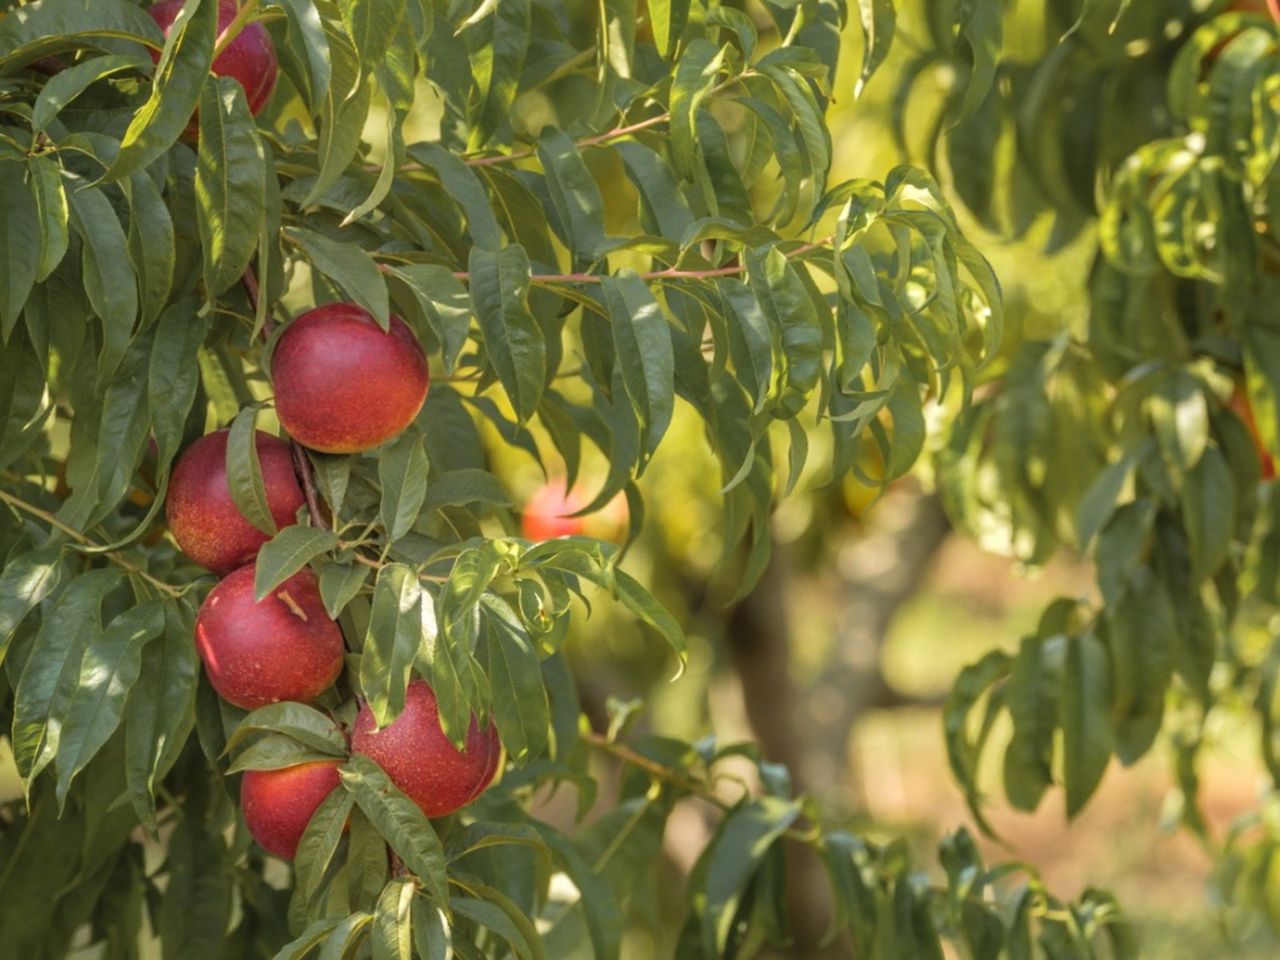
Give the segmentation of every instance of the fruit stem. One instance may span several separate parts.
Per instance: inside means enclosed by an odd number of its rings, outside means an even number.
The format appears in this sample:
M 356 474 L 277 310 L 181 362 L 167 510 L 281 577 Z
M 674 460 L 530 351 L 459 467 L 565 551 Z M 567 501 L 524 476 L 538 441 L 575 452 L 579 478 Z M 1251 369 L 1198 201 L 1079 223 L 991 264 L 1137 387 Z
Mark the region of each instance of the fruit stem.
M 237 37 L 255 13 L 259 4 L 259 0 L 249 0 L 239 9 L 235 17 L 218 37 L 214 53 L 215 61 Z
M 62 522 L 53 514 L 5 491 L 0 490 L 0 501 L 39 519 L 72 538 L 82 545 L 99 548 L 102 546 L 74 528 Z M 158 579 L 145 570 L 114 551 L 104 551 L 104 555 L 123 568 L 130 574 L 139 578 L 169 596 L 175 598 L 182 596 L 186 589 L 174 586 Z

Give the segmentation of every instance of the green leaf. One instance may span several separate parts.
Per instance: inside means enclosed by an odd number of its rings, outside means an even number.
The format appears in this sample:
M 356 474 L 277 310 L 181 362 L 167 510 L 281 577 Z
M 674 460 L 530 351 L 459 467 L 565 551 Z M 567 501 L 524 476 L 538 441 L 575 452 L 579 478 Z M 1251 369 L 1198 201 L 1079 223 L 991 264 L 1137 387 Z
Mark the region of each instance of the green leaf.
M 550 850 L 557 864 L 573 882 L 580 894 L 580 902 L 594 950 L 596 960 L 619 960 L 623 923 L 621 907 L 613 890 L 591 863 L 582 855 L 569 839 L 549 825 L 534 820 L 533 826 Z
M 1181 492 L 1181 499 L 1187 534 L 1191 550 L 1192 578 L 1197 584 L 1217 572 L 1227 558 L 1234 526 L 1235 510 L 1235 486 L 1231 470 L 1221 452 L 1214 447 L 1205 450 L 1197 465 L 1187 473 Z
M 738 907 L 751 880 L 763 862 L 770 848 L 795 821 L 800 813 L 800 803 L 766 796 L 738 805 L 727 815 L 707 856 L 705 890 L 706 903 L 702 923 L 702 945 L 708 956 L 725 955 L 737 916 Z
M 487 357 L 504 388 L 521 423 L 526 422 L 538 406 L 546 380 L 547 351 L 542 330 L 529 312 L 526 302 L 531 270 L 528 258 L 521 247 L 512 245 L 495 254 L 477 247 L 472 248 L 469 259 L 471 297 L 482 334 Z
M 160 639 L 143 649 L 140 677 L 127 701 L 125 711 L 125 774 L 130 801 L 141 822 L 154 834 L 156 826 L 152 793 L 157 778 L 162 777 L 176 759 L 194 720 L 193 710 L 197 685 L 198 659 L 192 642 L 193 616 L 184 605 L 167 605 L 165 630 Z
M 104 180 L 119 180 L 155 161 L 174 143 L 187 127 L 200 101 L 202 87 L 211 74 L 217 27 L 218 3 L 213 0 L 186 5 L 171 27 L 153 77 L 151 92 L 147 100 L 135 113 L 122 140 L 119 152 L 103 176 Z
M 502 247 L 502 234 L 485 190 L 475 172 L 452 153 L 435 143 L 419 143 L 408 146 L 407 153 L 413 160 L 434 172 L 448 196 L 461 207 L 467 219 L 468 229 L 475 245 L 495 253 Z
M 207 84 L 201 97 L 198 163 L 195 184 L 196 210 L 203 256 L 206 296 L 211 300 L 239 281 L 251 260 L 258 243 L 259 228 L 265 214 L 264 179 L 266 175 L 266 157 L 241 84 L 230 77 L 218 77 Z
M 326 938 L 318 955 L 318 960 L 341 960 L 350 955 L 353 945 L 358 943 L 366 928 L 373 921 L 373 914 L 368 912 L 357 912 L 345 917 Z
M 448 902 L 448 881 L 446 859 L 439 839 L 430 822 L 416 805 L 394 786 L 379 766 L 367 757 L 356 755 L 339 771 L 343 782 L 361 809 L 404 862 L 405 866 L 425 885 L 428 892 L 439 903 Z
M 616 276 L 604 277 L 602 287 L 609 314 L 618 363 L 627 392 L 640 425 L 645 453 L 651 456 L 664 436 L 674 411 L 674 356 L 670 329 L 664 313 L 644 281 L 634 271 L 624 270 Z
M 467 897 L 456 897 L 451 900 L 450 907 L 454 914 L 465 918 L 490 931 L 509 944 L 515 956 L 523 960 L 537 960 L 543 956 L 540 939 L 527 918 L 505 897 L 490 887 L 483 890 L 495 898 L 490 900 Z
M 255 404 L 244 408 L 234 419 L 229 430 L 226 449 L 226 468 L 229 490 L 237 509 L 258 529 L 271 536 L 275 535 L 277 528 L 267 501 L 257 448 L 256 418 L 260 407 Z
M 225 937 L 231 916 L 232 894 L 227 853 L 221 838 L 187 815 L 180 820 L 169 841 L 168 875 L 169 881 L 158 913 L 163 960 L 217 960 L 223 956 Z
M 339 845 L 354 806 L 354 800 L 346 790 L 332 790 L 321 802 L 309 820 L 299 841 L 294 860 L 295 894 L 303 904 L 309 904 L 321 890 L 322 883 Z
M 512 760 L 521 765 L 538 758 L 547 748 L 550 713 L 537 654 L 521 622 L 505 601 L 493 596 L 485 596 L 481 603 L 481 650 L 479 654 L 488 674 L 493 694 L 493 715 L 502 743 Z
M 145 171 L 137 171 L 120 184 L 129 202 L 130 214 L 127 236 L 129 257 L 138 280 L 142 318 L 145 324 L 154 321 L 168 305 L 176 263 L 175 229 L 167 207 L 158 187 Z
M 47 157 L 33 157 L 28 160 L 29 184 L 37 208 L 39 223 L 39 265 L 36 276 L 37 282 L 45 281 L 61 262 L 66 253 L 69 243 L 69 211 L 67 198 L 62 182 L 62 172 L 58 165 Z
M 526 55 L 530 46 L 531 0 L 506 0 L 492 5 L 490 16 L 470 16 L 463 32 L 471 62 L 471 92 L 467 104 L 467 117 L 471 125 L 468 140 L 468 148 L 475 151 L 483 147 L 508 123 L 508 114 L 516 94 Z
M 864 38 L 862 68 L 854 92 L 855 98 L 860 98 L 873 74 L 888 56 L 896 26 L 896 12 L 893 0 L 858 0 L 858 7 Z
M 1175 646 L 1178 629 L 1174 609 L 1166 588 L 1145 566 L 1133 572 L 1119 601 L 1107 610 L 1107 632 L 1113 669 L 1113 708 L 1117 757 L 1127 765 L 1132 764 L 1150 748 L 1160 730 L 1164 714 L 1165 696 L 1173 675 Z
M 0 22 L 0 74 L 10 74 L 15 69 L 61 49 L 96 48 L 100 40 L 131 40 L 160 49 L 164 39 L 156 23 L 138 6 L 125 0 L 83 0 L 79 3 L 70 3 L 65 0 L 40 0 L 17 8 L 7 8 L 7 14 Z
M 405 564 L 391 563 L 379 569 L 360 666 L 360 687 L 369 704 L 378 727 L 382 728 L 399 716 L 404 706 L 410 670 L 425 635 L 434 632 L 434 624 L 427 621 L 434 611 L 424 599 L 416 572 Z
M 72 102 L 91 85 L 114 74 L 129 70 L 146 71 L 151 68 L 151 61 L 147 56 L 139 54 L 122 54 L 96 57 L 65 68 L 49 79 L 35 100 L 30 123 L 33 132 L 44 131 L 61 110 Z
M 412 528 L 418 516 L 427 493 L 428 463 L 421 435 L 410 432 L 402 435 L 378 458 L 378 476 L 381 489 L 380 516 L 389 543 L 393 543 L 406 535 Z
M 439 474 L 432 482 L 423 506 L 424 511 L 436 510 L 446 506 L 458 506 L 474 503 L 481 503 L 499 506 L 511 506 L 511 501 L 500 480 L 487 471 L 478 469 L 458 469 Z
M 805 405 L 819 380 L 822 351 L 822 331 L 813 303 L 799 278 L 781 251 L 774 247 L 763 254 L 749 249 L 745 254 L 749 285 L 772 328 L 780 332 L 782 349 L 784 388 L 780 401 L 782 416 L 795 416 Z
M 412 909 L 415 893 L 414 884 L 401 880 L 394 880 L 386 885 L 378 899 L 371 937 L 372 947 L 372 960 L 412 960 L 413 943 L 412 934 Z
M 342 611 L 360 591 L 372 570 L 369 566 L 357 562 L 347 563 L 328 562 L 322 566 L 319 579 L 320 593 L 328 615 L 336 620 Z
M 323 23 L 331 70 L 329 81 L 320 104 L 319 142 L 316 146 L 318 173 L 301 207 L 309 207 L 325 194 L 343 174 L 358 150 L 371 102 L 371 91 L 367 73 L 363 69 L 351 41 L 342 26 L 325 19 Z
M 0 219 L 0 336 L 7 340 L 33 287 L 40 264 L 40 244 L 32 241 L 40 234 L 41 225 L 36 200 L 26 181 L 27 164 L 9 161 L 0 163 L 0 207 L 5 213 Z
M 255 709 L 243 718 L 227 740 L 224 752 L 229 753 L 251 736 L 266 733 L 277 734 L 291 738 L 318 752 L 335 756 L 346 756 L 348 752 L 347 738 L 338 723 L 330 717 L 313 707 L 295 702 L 283 701 Z
M 1086 804 L 1103 776 L 1111 756 L 1113 740 L 1110 711 L 1112 678 L 1105 646 L 1093 634 L 1068 638 L 1061 682 L 1061 721 L 1063 752 L 1063 772 L 1068 818 L 1074 818 Z
M 296 34 L 303 48 L 309 71 L 310 88 L 308 92 L 313 104 L 324 102 L 327 98 L 331 73 L 329 44 L 320 15 L 314 0 L 276 0 L 287 12 L 290 38 Z
M 102 630 L 101 609 L 104 597 L 122 583 L 122 573 L 114 567 L 89 571 L 72 580 L 58 596 L 45 615 L 15 687 L 11 743 L 16 767 L 27 785 L 57 754 L 66 705 L 78 682 L 83 651 L 100 637 Z
M 70 222 L 82 240 L 81 267 L 85 291 L 95 314 L 103 321 L 104 339 L 99 359 L 98 374 L 100 380 L 108 379 L 124 356 L 138 315 L 138 295 L 129 258 L 126 235 L 110 202 L 100 189 L 81 186 L 68 194 Z
M 166 308 L 157 321 L 149 364 L 147 391 L 147 404 L 157 445 L 157 461 L 163 469 L 166 480 L 160 484 L 157 501 L 162 501 L 170 463 L 181 445 L 184 424 L 193 405 L 199 381 L 198 352 L 207 330 L 207 321 L 197 315 L 198 301 L 186 298 Z
M 620 141 L 612 146 L 623 160 L 628 176 L 637 190 L 643 227 L 648 232 L 667 237 L 682 237 L 694 219 L 674 173 L 663 157 L 648 147 L 634 141 Z
M 647 0 L 647 8 L 656 46 L 662 55 L 669 58 L 673 55 L 688 19 L 691 5 L 690 0 Z
M 451 921 L 445 905 L 431 902 L 425 898 L 419 897 L 414 900 L 412 907 L 412 923 L 415 948 L 420 960 L 449 960 L 453 957 Z
M 284 233 L 300 247 L 318 271 L 331 279 L 359 304 L 373 315 L 382 329 L 387 330 L 389 326 L 389 304 L 386 286 L 372 257 L 357 245 L 333 240 L 321 234 L 299 227 L 287 227 Z
M 57 797 L 60 808 L 64 806 L 71 783 L 113 734 L 121 721 L 126 699 L 140 676 L 143 646 L 164 630 L 165 616 L 163 605 L 158 601 L 149 601 L 125 611 L 111 621 L 100 638 L 86 648 L 80 664 L 79 679 L 71 695 L 61 727 L 57 756 Z
M 392 38 L 399 28 L 405 11 L 405 0 L 340 0 L 338 5 L 345 25 L 361 61 L 367 64 L 376 63 L 385 57 Z
M 323 918 L 313 922 L 296 938 L 285 945 L 274 955 L 273 960 L 299 960 L 327 939 L 330 934 L 347 918 Z
M 678 63 L 671 90 L 670 107 L 670 133 L 673 159 L 677 170 L 685 179 L 697 182 L 706 176 L 702 164 L 702 148 L 699 141 L 697 115 L 702 102 L 715 86 L 720 68 L 724 65 L 725 51 L 704 38 L 699 38 L 690 43 Z
M 261 601 L 285 580 L 300 570 L 319 555 L 337 548 L 338 538 L 331 531 L 295 524 L 281 530 L 269 541 L 261 547 L 256 559 L 255 574 L 255 601 Z
M 249 770 L 277 770 L 315 761 L 333 759 L 333 755 L 329 748 L 318 750 L 288 735 L 269 733 L 242 750 L 227 767 L 225 773 L 229 775 Z M 220 743 L 216 749 L 223 749 Z
M 446 372 L 451 374 L 455 368 L 459 354 L 466 343 L 471 321 L 471 300 L 466 288 L 446 267 L 435 264 L 412 264 L 392 268 L 390 276 L 402 282 L 409 291 L 430 327 L 440 342 L 442 358 Z
M 16 630 L 29 613 L 52 594 L 66 573 L 59 548 L 47 548 L 20 554 L 6 565 L 0 573 L 0 664 L 2 664 Z
M 564 132 L 552 126 L 543 129 L 537 144 L 537 154 L 544 170 L 547 190 L 565 236 L 566 245 L 577 263 L 587 263 L 595 259 L 604 242 L 604 203 L 597 184 L 584 162 L 577 146 Z

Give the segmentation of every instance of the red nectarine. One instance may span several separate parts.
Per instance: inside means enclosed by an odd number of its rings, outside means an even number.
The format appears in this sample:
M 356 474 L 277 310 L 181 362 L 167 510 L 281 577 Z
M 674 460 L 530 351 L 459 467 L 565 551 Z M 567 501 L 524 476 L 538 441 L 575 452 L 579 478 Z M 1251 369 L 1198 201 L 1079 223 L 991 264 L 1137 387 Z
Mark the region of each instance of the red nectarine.
M 612 542 L 622 542 L 628 519 L 626 498 L 620 494 L 599 510 L 582 516 L 572 516 L 591 502 L 591 498 L 579 489 L 566 490 L 565 478 L 553 478 L 537 490 L 526 504 L 521 516 L 522 535 L 530 540 L 541 541 L 567 536 L 589 536 Z
M 266 850 L 281 858 L 291 860 L 295 857 L 300 839 L 317 808 L 341 782 L 337 770 L 341 761 L 335 759 L 314 761 L 274 770 L 251 770 L 244 773 L 241 789 L 241 803 L 245 822 L 255 841 Z
M 224 574 L 253 560 L 268 536 L 256 527 L 240 512 L 231 496 L 226 465 L 227 430 L 220 430 L 202 437 L 188 447 L 177 461 L 168 488 L 166 514 L 170 529 L 181 550 L 194 561 L 219 574 Z M 268 506 L 277 526 L 283 527 L 295 523 L 295 514 L 306 499 L 295 474 L 289 446 L 279 438 L 258 431 L 255 440 Z
M 271 363 L 279 421 L 294 439 L 305 446 L 322 452 L 349 453 L 372 449 L 397 435 L 413 421 L 425 400 L 430 378 L 425 353 L 404 320 L 392 315 L 388 333 L 381 330 L 372 315 L 357 304 L 332 302 L 304 313 L 287 326 L 277 342 Z
M 415 680 L 408 686 L 404 711 L 385 728 L 377 731 L 374 716 L 368 704 L 361 705 L 352 733 L 352 751 L 372 758 L 384 770 L 395 785 L 419 806 L 428 817 L 441 817 L 471 803 L 488 787 L 497 771 L 502 751 L 496 728 L 492 723 L 482 732 L 473 716 L 466 738 L 464 751 L 458 751 L 441 728 L 436 699 L 431 687 L 425 681 Z
M 277 80 L 278 62 L 273 42 L 265 26 L 257 21 L 246 25 L 213 62 L 212 71 L 215 76 L 228 76 L 238 81 L 244 89 L 248 108 L 256 116 L 270 99 Z M 147 11 L 166 36 L 184 5 L 185 0 L 162 0 Z M 218 30 L 220 36 L 233 21 L 238 11 L 236 0 L 218 0 Z M 159 52 L 152 50 L 151 54 L 153 61 L 159 61 Z M 194 133 L 194 128 L 188 128 L 188 134 Z
M 284 581 L 260 602 L 254 602 L 255 565 L 251 564 L 233 572 L 214 587 L 200 608 L 195 625 L 196 646 L 212 686 L 226 701 L 249 710 L 279 701 L 307 702 L 314 699 L 337 679 L 344 662 L 344 645 L 340 628 L 325 612 L 315 574 L 305 568 Z

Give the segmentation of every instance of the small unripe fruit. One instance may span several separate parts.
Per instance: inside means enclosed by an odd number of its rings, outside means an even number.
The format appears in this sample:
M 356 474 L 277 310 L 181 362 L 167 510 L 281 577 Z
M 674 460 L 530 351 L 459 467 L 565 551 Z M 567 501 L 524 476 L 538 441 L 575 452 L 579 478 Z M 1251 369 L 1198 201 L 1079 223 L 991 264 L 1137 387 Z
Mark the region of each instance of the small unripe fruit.
M 226 465 L 227 430 L 220 430 L 200 438 L 188 447 L 177 461 L 169 485 L 166 504 L 168 525 L 181 550 L 195 562 L 219 574 L 224 574 L 254 560 L 258 549 L 270 538 L 242 515 L 231 496 Z M 268 507 L 278 527 L 292 525 L 305 497 L 296 476 L 288 443 L 259 430 L 255 439 Z
M 422 680 L 413 680 L 408 686 L 404 711 L 385 728 L 377 731 L 374 716 L 368 704 L 361 705 L 352 733 L 352 751 L 369 757 L 383 769 L 395 785 L 420 807 L 426 816 L 433 818 L 444 816 L 471 803 L 489 786 L 497 771 L 502 751 L 496 728 L 492 723 L 482 732 L 473 716 L 467 733 L 464 752 L 458 751 L 441 728 L 436 698 L 430 686 Z
M 308 702 L 315 698 L 336 680 L 343 666 L 344 648 L 341 630 L 324 609 L 315 575 L 307 568 L 288 578 L 260 602 L 254 602 L 255 565 L 244 566 L 223 579 L 210 592 L 197 615 L 195 633 L 197 648 L 212 686 L 224 700 L 249 710 L 280 701 Z
M 338 771 L 340 760 L 319 760 L 274 770 L 251 770 L 244 773 L 241 788 L 241 805 L 246 824 L 255 841 L 270 853 L 287 860 L 294 859 L 300 839 L 317 808 L 340 783 Z
M 620 494 L 599 510 L 582 516 L 572 516 L 591 503 L 591 498 L 579 489 L 566 490 L 564 478 L 550 480 L 537 490 L 527 502 L 521 516 L 521 529 L 524 537 L 538 542 L 566 536 L 588 536 L 620 544 L 624 536 L 629 514 L 625 498 Z
M 331 303 L 309 310 L 288 325 L 278 340 L 271 363 L 280 423 L 296 441 L 314 450 L 333 453 L 352 453 L 371 449 L 398 435 L 415 419 L 425 400 L 429 379 L 426 356 L 418 340 L 402 319 L 392 315 L 388 332 L 383 331 L 369 312 L 352 303 Z
M 259 22 L 247 23 L 212 63 L 213 75 L 231 77 L 240 83 L 245 92 L 247 104 L 252 114 L 256 115 L 265 107 L 275 87 L 278 71 L 278 62 L 273 42 L 265 26 Z M 183 7 L 185 0 L 162 0 L 147 11 L 166 36 Z M 220 36 L 233 21 L 238 11 L 236 0 L 219 0 L 217 29 Z M 153 61 L 158 62 L 160 54 L 152 49 L 151 54 Z M 195 121 L 186 133 L 190 135 L 196 131 Z

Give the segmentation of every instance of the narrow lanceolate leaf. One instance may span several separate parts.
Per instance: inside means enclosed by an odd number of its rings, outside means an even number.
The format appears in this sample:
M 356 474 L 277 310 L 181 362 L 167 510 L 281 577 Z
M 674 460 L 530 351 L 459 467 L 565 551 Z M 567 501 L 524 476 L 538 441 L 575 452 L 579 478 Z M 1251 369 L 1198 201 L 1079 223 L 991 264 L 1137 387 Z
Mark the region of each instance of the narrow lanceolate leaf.
M 896 25 L 896 12 L 893 0 L 857 0 L 864 38 L 862 67 L 854 95 L 860 97 L 871 77 L 888 55 Z
M 771 326 L 781 333 L 785 383 L 780 403 L 782 414 L 794 416 L 802 409 L 817 384 L 820 373 L 822 346 L 821 326 L 813 304 L 802 282 L 783 254 L 775 247 L 763 255 L 753 250 L 746 251 L 749 284 Z
M 267 502 L 256 442 L 256 417 L 260 407 L 253 405 L 242 410 L 234 419 L 229 430 L 226 451 L 226 466 L 229 490 L 237 508 L 256 527 L 269 535 L 276 534 L 276 524 Z
M 1106 648 L 1097 637 L 1087 634 L 1068 639 L 1062 675 L 1060 699 L 1063 752 L 1063 773 L 1068 817 L 1074 817 L 1083 808 L 1099 783 L 1110 759 L 1113 741 L 1110 712 L 1111 679 Z
M 342 611 L 360 591 L 371 573 L 371 567 L 357 562 L 345 563 L 329 562 L 322 566 L 319 579 L 321 598 L 330 617 L 336 620 Z
M 493 5 L 492 14 L 477 20 L 473 15 L 463 35 L 469 52 L 473 87 L 473 92 L 467 105 L 467 113 L 471 126 L 468 145 L 470 149 L 483 148 L 504 125 L 516 94 L 530 39 L 531 13 L 531 0 L 507 0 Z
M 145 42 L 159 48 L 164 40 L 155 22 L 138 6 L 126 0 L 83 0 L 79 3 L 53 2 L 30 3 L 17 8 L 10 4 L 6 7 L 7 15 L 0 20 L 0 74 L 8 74 L 18 67 L 29 63 L 72 43 L 93 48 L 106 38 L 137 41 L 139 51 Z
M 405 564 L 391 563 L 383 567 L 378 574 L 360 668 L 360 684 L 379 728 L 384 727 L 403 711 L 410 670 L 424 637 L 424 606 L 421 588 L 415 571 Z
M 394 267 L 391 275 L 407 287 L 431 329 L 440 342 L 442 358 L 446 372 L 452 373 L 462 349 L 466 343 L 471 321 L 471 300 L 466 288 L 449 269 L 437 264 L 412 264 Z
M 413 943 L 412 934 L 412 909 L 415 893 L 414 884 L 401 880 L 394 880 L 386 885 L 378 899 L 371 936 L 372 960 L 412 960 Z
M 332 718 L 313 707 L 298 703 L 285 701 L 255 709 L 243 718 L 227 741 L 225 750 L 228 754 L 251 736 L 266 733 L 274 733 L 289 737 L 319 752 L 343 757 L 347 752 L 347 741 L 342 729 Z
M 439 839 L 430 822 L 416 805 L 394 786 L 379 766 L 367 757 L 356 755 L 339 771 L 344 785 L 361 809 L 404 862 L 405 866 L 425 885 L 428 892 L 440 903 L 448 903 L 448 880 L 445 854 Z
M 35 157 L 28 160 L 29 184 L 37 208 L 39 221 L 39 255 L 36 281 L 43 281 L 52 273 L 65 256 L 69 243 L 69 210 L 60 167 L 48 157 Z
M 367 72 L 363 71 L 351 40 L 341 25 L 324 20 L 324 31 L 330 57 L 330 76 L 327 89 L 320 103 L 319 139 L 316 148 L 319 171 L 302 206 L 310 206 L 326 193 L 342 175 L 358 149 L 371 102 L 371 87 Z
M 40 213 L 32 191 L 26 182 L 28 165 L 15 161 L 0 162 L 0 208 L 3 212 L 0 222 L 0 338 L 7 340 L 32 289 L 40 264 Z
M 450 960 L 454 955 L 452 947 L 452 923 L 445 903 L 434 903 L 425 898 L 415 898 L 412 908 L 414 945 L 420 960 Z
M 604 240 L 604 203 L 598 187 L 586 165 L 576 144 L 561 130 L 548 125 L 539 137 L 537 152 L 545 173 L 546 186 L 565 235 L 566 244 L 577 262 L 589 262 L 594 259 Z
M 184 817 L 173 832 L 169 845 L 168 871 L 169 881 L 160 911 L 159 924 L 163 960 L 213 960 L 223 955 L 223 945 L 232 907 L 231 875 L 225 846 L 221 837 L 190 817 Z
M 685 179 L 697 181 L 704 176 L 697 130 L 697 114 L 702 102 L 715 86 L 719 70 L 723 64 L 725 52 L 706 39 L 700 38 L 690 44 L 680 59 L 672 85 L 670 111 L 670 130 L 673 160 L 678 171 Z
M 1215 573 L 1227 559 L 1234 524 L 1235 508 L 1235 484 L 1228 462 L 1217 448 L 1205 449 L 1197 465 L 1187 473 L 1181 493 L 1186 529 L 1191 548 L 1192 578 L 1198 582 Z
M 520 620 L 505 602 L 493 596 L 486 596 L 480 606 L 482 649 L 480 655 L 488 673 L 493 694 L 493 714 L 503 746 L 516 764 L 524 764 L 539 757 L 546 750 L 550 720 L 550 713 L 537 654 Z
M 204 260 L 205 295 L 212 299 L 240 280 L 254 253 L 264 212 L 265 155 L 241 85 L 230 77 L 213 78 L 203 89 L 199 119 L 200 132 L 197 173 L 195 183 L 196 211 Z
M 13 635 L 26 616 L 54 591 L 64 574 L 64 567 L 61 561 L 61 551 L 57 548 L 22 553 L 6 565 L 0 575 L 0 665 L 2 665 Z
M 338 539 L 333 532 L 299 524 L 294 524 L 281 530 L 269 541 L 260 548 L 256 561 L 255 576 L 255 599 L 260 601 L 286 579 L 296 573 L 318 556 L 337 547 Z
M 138 313 L 138 298 L 128 254 L 127 238 L 113 207 L 102 191 L 96 188 L 85 188 L 82 183 L 68 193 L 71 224 L 81 238 L 81 266 L 85 291 L 95 314 L 103 321 L 104 337 L 98 368 L 99 380 L 105 380 L 114 372 L 126 352 Z
M 188 124 L 200 101 L 201 89 L 210 77 L 216 38 L 218 3 L 207 0 L 200 3 L 187 5 L 172 25 L 153 79 L 150 96 L 134 115 L 124 136 L 118 155 L 104 175 L 107 180 L 120 179 L 154 161 L 176 141 Z
M 44 131 L 61 110 L 93 84 L 102 79 L 124 71 L 148 69 L 151 65 L 150 59 L 144 55 L 131 53 L 96 57 L 63 69 L 49 80 L 41 90 L 33 105 L 31 125 L 33 131 Z
M 16 686 L 12 735 L 12 744 L 16 767 L 28 784 L 52 760 L 57 750 L 64 709 L 78 681 L 80 664 L 85 649 L 102 635 L 101 608 L 104 597 L 121 583 L 122 573 L 113 567 L 88 571 L 69 583 L 46 614 Z
M 306 826 L 298 845 L 294 861 L 296 893 L 303 903 L 309 903 L 319 890 L 326 872 L 334 856 L 351 814 L 354 800 L 345 790 L 333 790 L 316 809 Z
M 612 327 L 613 339 L 624 384 L 640 425 L 644 450 L 652 456 L 670 423 L 674 407 L 674 356 L 669 325 L 662 310 L 646 284 L 634 272 L 627 270 L 614 277 L 604 277 L 603 289 Z
M 373 914 L 366 911 L 360 911 L 347 916 L 339 922 L 325 940 L 317 956 L 317 960 L 340 960 L 353 954 L 373 918 Z
M 648 0 L 647 5 L 655 43 L 664 57 L 669 57 L 674 53 L 689 16 L 690 0 Z
M 370 312 L 385 331 L 389 325 L 389 302 L 386 286 L 372 258 L 362 249 L 353 243 L 333 240 L 316 232 L 297 227 L 286 229 L 287 236 L 297 244 L 318 271 L 331 279 L 358 303 Z
M 468 229 L 475 244 L 496 253 L 502 245 L 502 234 L 488 197 L 479 179 L 473 171 L 452 153 L 435 143 L 419 143 L 408 147 L 407 152 L 413 160 L 434 172 L 450 198 L 460 206 L 467 219 Z
M 313 0 L 279 0 L 288 14 L 290 34 L 298 36 L 304 51 L 309 70 L 310 96 L 312 104 L 322 103 L 327 96 L 331 73 L 329 44 L 320 15 Z
M 167 607 L 165 631 L 159 640 L 144 646 L 139 680 L 128 698 L 125 713 L 125 774 L 130 802 L 142 823 L 154 833 L 156 827 L 153 792 L 156 780 L 164 775 L 175 761 L 194 720 L 193 709 L 197 683 L 198 659 L 192 642 L 193 614 L 183 604 L 172 604 Z
M 126 699 L 140 675 L 142 651 L 145 644 L 162 632 L 165 621 L 164 607 L 160 601 L 151 601 L 127 610 L 112 620 L 98 640 L 87 647 L 80 665 L 80 674 L 63 722 L 57 756 L 57 797 L 60 807 L 64 805 L 72 781 L 112 735 L 121 721 Z
M 183 426 L 194 401 L 199 378 L 197 356 L 209 322 L 197 315 L 198 301 L 189 298 L 174 303 L 161 314 L 156 326 L 148 374 L 147 400 L 157 447 L 157 461 L 165 471 L 181 443 Z
M 380 517 L 390 543 L 408 534 L 418 516 L 427 492 L 428 463 L 421 435 L 408 431 L 395 441 L 379 458 L 378 473 L 382 494 L 380 506 Z
M 753 876 L 760 867 L 773 843 L 791 826 L 800 813 L 799 803 L 772 797 L 760 797 L 736 808 L 729 813 L 709 854 L 705 885 L 706 904 L 702 927 L 703 948 L 708 956 L 724 956 L 733 929 L 738 906 Z
M 168 305 L 176 262 L 175 229 L 169 211 L 160 190 L 147 172 L 137 171 L 120 183 L 129 203 L 130 212 L 127 239 L 130 260 L 138 279 L 141 316 L 144 324 L 154 321 Z
M 399 27 L 405 11 L 405 0 L 340 0 L 338 5 L 344 23 L 362 62 L 367 63 L 377 63 L 386 55 L 391 39 Z
M 526 421 L 537 408 L 546 381 L 546 346 L 542 331 L 530 313 L 526 303 L 531 269 L 528 258 L 521 247 L 512 245 L 495 254 L 473 246 L 469 259 L 471 298 L 483 337 L 486 355 L 510 399 L 520 422 Z
M 1108 609 L 1107 631 L 1114 674 L 1113 714 L 1115 718 L 1116 753 L 1122 762 L 1130 764 L 1146 753 L 1156 738 L 1162 723 L 1167 689 L 1173 675 L 1177 626 L 1175 611 L 1166 587 L 1147 567 L 1139 567 L 1131 576 L 1119 601 Z

